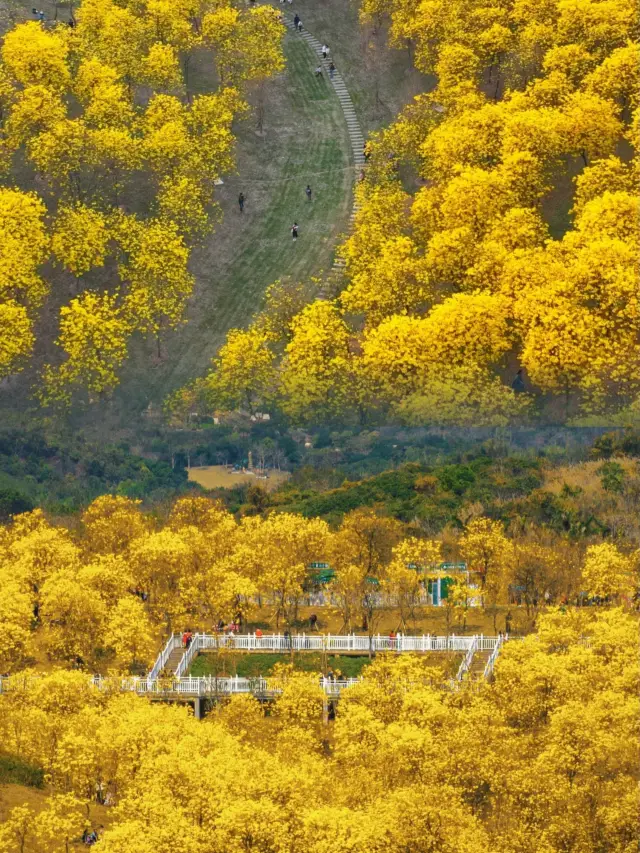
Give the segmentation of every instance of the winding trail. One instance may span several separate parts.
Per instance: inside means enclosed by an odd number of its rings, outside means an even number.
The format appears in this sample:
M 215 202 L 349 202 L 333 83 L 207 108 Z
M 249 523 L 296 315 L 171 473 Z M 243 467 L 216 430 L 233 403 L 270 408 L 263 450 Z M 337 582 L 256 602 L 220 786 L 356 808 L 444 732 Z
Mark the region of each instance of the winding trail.
M 163 357 L 158 359 L 154 340 L 134 340 L 129 360 L 113 402 L 113 410 L 105 429 L 110 433 L 133 416 L 142 414 L 152 404 L 155 412 L 170 393 L 205 373 L 230 328 L 244 328 L 260 305 L 267 287 L 278 279 L 305 281 L 316 275 L 322 278 L 318 298 L 332 299 L 341 288 L 346 263 L 335 250 L 350 231 L 357 210 L 352 200 L 354 184 L 364 163 L 364 137 L 348 90 L 339 69 L 330 80 L 329 61 L 322 60 L 320 40 L 306 31 L 294 33 L 293 21 L 285 14 L 287 70 L 267 88 L 267 135 L 257 135 L 247 121 L 239 127 L 238 173 L 226 177 L 216 196 L 224 215 L 211 238 L 193 252 L 192 267 L 197 283 L 183 324 L 163 339 Z M 299 221 L 302 236 L 293 246 L 289 232 L 292 221 Z M 238 213 L 237 198 L 241 190 L 248 199 L 243 217 Z M 308 203 L 303 189 L 310 180 L 314 190 L 313 204 Z M 209 82 L 202 68 L 198 88 L 208 92 Z M 323 68 L 323 78 L 315 78 L 313 71 L 319 63 Z
M 364 147 L 365 141 L 350 94 L 342 76 L 337 68 L 332 79 L 329 74 L 329 67 L 330 59 L 325 60 L 322 56 L 322 44 L 318 39 L 306 30 L 303 25 L 303 30 L 299 35 L 309 46 L 318 57 L 324 71 L 337 95 L 347 127 L 354 166 L 354 180 L 356 170 L 365 166 Z M 325 279 L 318 298 L 328 299 L 334 295 L 331 291 L 335 288 L 336 278 L 342 274 L 346 265 L 345 260 L 337 254 L 334 258 L 332 269 L 332 276 Z M 350 229 L 353 224 L 359 206 L 354 197 L 352 210 L 349 219 Z M 293 20 L 287 16 L 283 15 L 286 24 L 289 29 L 295 31 Z

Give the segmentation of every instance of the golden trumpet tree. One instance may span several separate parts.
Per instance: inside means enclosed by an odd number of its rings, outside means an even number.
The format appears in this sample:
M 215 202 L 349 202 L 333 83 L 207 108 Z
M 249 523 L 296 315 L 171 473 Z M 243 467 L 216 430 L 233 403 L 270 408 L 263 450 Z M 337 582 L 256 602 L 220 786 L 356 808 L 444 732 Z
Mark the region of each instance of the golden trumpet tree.
M 408 537 L 394 547 L 391 561 L 387 568 L 384 586 L 396 600 L 403 628 L 407 626 L 408 620 L 414 619 L 420 596 L 425 591 L 425 579 L 434 574 L 434 569 L 441 561 L 441 542 Z
M 133 540 L 143 536 L 149 528 L 148 518 L 144 516 L 139 507 L 141 502 L 119 496 L 105 495 L 95 499 L 82 516 L 82 521 L 85 531 L 84 544 L 88 551 L 111 556 L 120 554 L 126 550 Z
M 504 597 L 512 575 L 514 558 L 512 542 L 505 536 L 503 524 L 481 517 L 470 521 L 459 541 L 460 552 L 470 571 L 479 574 L 481 581 L 481 591 L 488 604 L 494 608 L 500 598 Z
M 369 509 L 359 509 L 346 515 L 339 530 L 332 534 L 329 540 L 330 565 L 335 569 L 335 578 L 332 582 L 332 589 L 341 602 L 345 628 L 352 629 L 355 618 L 359 617 L 364 627 L 373 635 L 381 604 L 380 593 L 393 552 L 401 537 L 401 526 L 395 519 L 384 517 Z
M 315 301 L 304 309 L 292 322 L 292 337 L 286 348 L 281 367 L 280 382 L 284 396 L 283 407 L 292 418 L 300 420 L 319 419 L 325 421 L 332 413 L 341 411 L 347 403 L 347 398 L 357 392 L 350 371 L 349 329 L 334 304 L 326 301 Z
M 220 349 L 212 365 L 212 371 L 202 383 L 201 390 L 212 410 L 244 408 L 253 413 L 257 404 L 267 401 L 276 377 L 275 366 L 275 354 L 271 348 L 271 336 L 251 327 L 248 331 L 232 330 L 227 334 L 226 342 Z
M 398 418 L 410 424 L 505 424 L 529 418 L 534 406 L 559 408 L 551 399 L 558 396 L 565 418 L 616 417 L 634 405 L 640 391 L 636 257 L 640 247 L 633 156 L 637 152 L 638 18 L 623 0 L 589 0 L 576 4 L 428 0 L 417 5 L 398 0 L 385 4 L 367 0 L 361 6 L 361 20 L 379 30 L 387 20 L 390 46 L 409 51 L 417 70 L 437 76 L 436 88 L 415 98 L 388 128 L 371 136 L 366 177 L 356 188 L 358 208 L 353 232 L 339 249 L 346 262 L 346 285 L 335 306 L 304 307 L 279 336 L 285 346 L 276 396 L 284 413 L 298 421 L 313 422 L 324 399 L 324 416 L 365 419 Z M 574 177 L 575 191 L 567 186 L 566 174 Z
M 26 655 L 29 645 L 33 615 L 32 603 L 29 594 L 21 588 L 20 584 L 12 580 L 8 571 L 4 568 L 0 568 L 0 667 L 3 672 L 9 671 L 20 664 Z
M 45 805 L 31 828 L 29 809 L 15 809 L 1 825 L 0 837 L 11 853 L 18 850 L 23 833 L 60 849 L 80 836 L 98 786 L 116 802 L 99 844 L 112 853 L 168 853 L 237 848 L 252 853 L 290 853 L 301 848 L 316 853 L 452 853 L 496 850 L 502 853 L 566 853 L 567 849 L 616 853 L 632 849 L 637 833 L 637 728 L 638 712 L 637 621 L 619 608 L 552 608 L 540 619 L 536 631 L 519 642 L 507 642 L 499 654 L 492 685 L 480 682 L 452 691 L 446 674 L 422 655 L 379 655 L 365 671 L 363 680 L 343 694 L 322 746 L 322 696 L 315 678 L 280 666 L 279 686 L 284 689 L 273 718 L 266 718 L 252 697 L 236 697 L 201 723 L 187 709 L 92 687 L 85 673 L 59 671 L 12 677 L 11 688 L 0 695 L 0 735 L 5 750 L 45 769 L 50 786 Z
M 156 643 L 151 623 L 147 612 L 142 602 L 136 598 L 129 596 L 120 598 L 114 609 L 110 612 L 105 629 L 105 635 L 109 644 L 114 650 L 120 663 L 126 670 L 138 664 L 148 665 L 155 657 L 156 649 Z
M 628 596 L 638 588 L 638 568 L 640 564 L 639 554 L 625 555 L 613 544 L 608 542 L 590 546 L 587 550 L 582 569 L 582 581 L 589 596 L 594 596 L 617 599 L 622 596 Z
M 0 371 L 5 374 L 18 371 L 33 348 L 33 325 L 47 300 L 59 307 L 58 358 L 44 368 L 42 400 L 69 403 L 76 391 L 86 390 L 93 400 L 115 388 L 132 333 L 155 333 L 180 323 L 194 284 L 187 265 L 191 244 L 209 231 L 218 214 L 213 198 L 214 181 L 235 167 L 233 120 L 248 109 L 243 96 L 249 82 L 263 80 L 285 67 L 281 46 L 284 30 L 274 10 L 266 7 L 239 12 L 228 3 L 171 4 L 162 0 L 116 3 L 111 0 L 89 0 L 78 9 L 76 25 L 45 27 L 39 22 L 20 23 L 4 35 L 0 49 L 0 125 L 3 177 L 0 186 L 0 315 L 12 324 L 14 336 L 0 335 Z M 232 63 L 235 72 L 212 91 L 190 97 L 188 71 L 194 50 L 208 51 L 210 64 Z M 233 15 L 236 28 L 217 44 L 217 28 L 209 17 Z M 50 252 L 65 274 L 43 268 Z M 24 191 L 14 189 L 16 174 L 30 174 Z M 45 213 L 52 227 L 50 236 L 44 226 Z

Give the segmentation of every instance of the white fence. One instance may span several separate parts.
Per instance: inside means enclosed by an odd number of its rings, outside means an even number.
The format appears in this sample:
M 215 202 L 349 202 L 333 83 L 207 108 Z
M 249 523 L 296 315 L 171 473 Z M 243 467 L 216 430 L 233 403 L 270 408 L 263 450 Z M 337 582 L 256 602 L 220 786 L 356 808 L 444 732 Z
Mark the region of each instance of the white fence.
M 174 633 L 168 640 L 164 648 L 158 657 L 149 676 L 151 678 L 157 678 L 165 667 L 174 649 L 181 647 L 181 637 Z
M 472 661 L 475 654 L 479 649 L 479 638 L 475 635 L 472 639 L 473 641 L 470 645 L 456 675 L 456 680 L 460 682 L 469 671 L 471 666 Z
M 325 650 L 330 651 L 378 651 L 413 652 L 465 652 L 465 656 L 451 685 L 455 687 L 469 671 L 475 652 L 490 650 L 491 654 L 482 674 L 486 680 L 490 677 L 501 648 L 509 637 L 502 635 L 495 637 L 475 636 L 467 637 L 422 635 L 418 637 L 399 635 L 395 637 L 347 635 L 292 636 L 274 635 L 259 637 L 252 635 L 218 635 L 196 634 L 181 660 L 177 670 L 186 671 L 198 651 L 217 648 L 237 648 L 248 650 L 289 652 L 291 649 L 301 651 Z M 94 676 L 90 682 L 99 689 L 114 688 L 143 695 L 171 696 L 176 694 L 196 697 L 205 696 L 233 695 L 239 693 L 270 696 L 282 693 L 283 685 L 280 679 L 205 676 L 201 677 L 183 677 L 178 673 L 164 678 L 160 675 L 172 652 L 181 645 L 180 635 L 170 637 L 148 677 L 132 677 L 116 680 Z M 339 696 L 342 691 L 363 679 L 334 680 L 322 677 L 318 683 L 328 696 Z M 11 689 L 12 680 L 23 682 L 24 678 L 19 675 L 0 678 L 0 694 Z
M 175 672 L 176 677 L 184 677 L 188 672 L 193 660 L 201 651 L 226 649 L 253 652 L 285 653 L 290 652 L 345 652 L 349 653 L 406 652 L 468 652 L 472 646 L 477 650 L 493 650 L 499 638 L 479 636 L 467 637 L 426 635 L 410 636 L 399 634 L 395 636 L 373 635 L 309 635 L 305 634 L 289 636 L 281 634 L 264 636 L 258 636 L 254 633 L 245 635 L 223 634 L 195 634 L 189 647 L 185 652 Z M 157 677 L 164 668 L 157 663 L 149 676 Z M 172 649 L 180 641 L 176 635 Z
M 487 680 L 492 676 L 493 670 L 500 651 L 501 647 L 507 638 L 501 635 L 498 639 L 485 666 L 483 674 L 484 679 Z
M 255 695 L 273 696 L 282 693 L 284 686 L 282 680 L 259 677 L 255 678 L 206 676 L 168 679 L 135 678 L 122 679 L 120 689 L 145 695 L 168 696 L 172 695 L 197 696 L 226 696 L 247 693 Z M 361 681 L 355 678 L 339 680 L 320 678 L 318 684 L 328 696 L 339 696 L 341 691 Z M 95 686 L 101 688 L 109 682 L 95 677 L 92 682 Z
M 249 652 L 270 652 L 274 653 L 301 652 L 344 652 L 348 653 L 407 652 L 468 652 L 472 646 L 477 650 L 493 650 L 498 641 L 497 637 L 472 636 L 438 636 L 432 635 L 410 636 L 406 635 L 388 636 L 378 634 L 373 636 L 352 634 L 342 635 L 315 635 L 300 634 L 287 636 L 280 634 L 258 636 L 254 633 L 241 635 L 227 634 L 209 634 L 199 633 L 194 635 L 189 648 L 185 652 L 175 672 L 175 676 L 182 677 L 188 673 L 193 660 L 200 651 L 228 649 Z M 176 634 L 168 642 L 149 676 L 155 678 L 161 673 L 172 650 L 180 644 L 180 637 Z M 164 659 L 160 666 L 160 658 Z

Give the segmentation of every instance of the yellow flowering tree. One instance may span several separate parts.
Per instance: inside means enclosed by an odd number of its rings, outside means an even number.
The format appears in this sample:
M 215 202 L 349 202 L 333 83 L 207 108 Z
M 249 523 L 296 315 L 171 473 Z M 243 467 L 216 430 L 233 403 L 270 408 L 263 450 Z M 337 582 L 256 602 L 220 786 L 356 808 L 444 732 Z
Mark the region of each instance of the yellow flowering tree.
M 34 322 L 48 297 L 59 308 L 59 358 L 44 368 L 43 401 L 70 403 L 76 392 L 88 391 L 91 400 L 111 391 L 117 383 L 130 336 L 174 327 L 181 321 L 194 284 L 187 265 L 191 244 L 210 231 L 220 213 L 213 199 L 215 180 L 235 167 L 233 120 L 248 109 L 244 96 L 248 84 L 283 70 L 282 40 L 285 31 L 272 8 L 238 11 L 227 3 L 171 4 L 163 0 L 117 3 L 112 0 L 87 0 L 77 12 L 76 27 L 45 27 L 34 21 L 18 24 L 5 34 L 0 47 L 0 146 L 3 176 L 0 186 L 0 313 L 13 330 L 12 336 L 0 332 L 0 375 L 19 371 L 34 348 Z M 204 50 L 219 67 L 231 64 L 235 70 L 216 91 L 191 96 L 188 76 L 190 61 L 195 50 Z M 33 175 L 39 195 L 14 189 L 16 172 Z M 232 15 L 236 25 L 219 44 L 214 17 Z M 50 253 L 67 275 L 47 271 L 46 281 L 40 276 Z M 51 236 L 44 227 L 45 213 L 51 218 Z

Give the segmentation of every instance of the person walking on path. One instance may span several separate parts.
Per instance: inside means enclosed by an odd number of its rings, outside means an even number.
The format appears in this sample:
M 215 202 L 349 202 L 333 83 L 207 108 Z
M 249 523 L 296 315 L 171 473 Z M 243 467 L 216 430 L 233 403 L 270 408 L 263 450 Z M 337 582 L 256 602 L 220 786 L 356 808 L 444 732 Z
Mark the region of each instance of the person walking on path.
M 520 393 L 526 391 L 523 375 L 523 370 L 519 369 L 512 383 L 512 388 L 516 393 Z
M 294 27 L 297 31 L 300 20 L 300 19 L 297 13 L 296 14 L 294 18 Z
M 334 74 L 336 69 L 334 64 L 331 60 L 329 67 L 329 71 L 330 79 L 333 80 Z
M 323 59 L 326 60 L 329 51 L 329 47 L 325 44 L 324 43 L 321 49 Z
M 305 191 L 308 201 L 311 202 L 312 198 L 312 190 L 310 186 L 311 185 L 307 185 Z
M 303 28 L 302 22 L 299 18 L 298 21 L 298 30 L 301 34 L 303 30 Z
M 298 234 L 298 226 L 297 222 L 294 222 L 294 223 L 290 230 L 291 230 L 292 238 L 294 242 L 297 240 Z
M 240 213 L 243 213 L 245 200 L 244 194 L 241 191 L 238 198 L 239 210 L 240 208 Z

